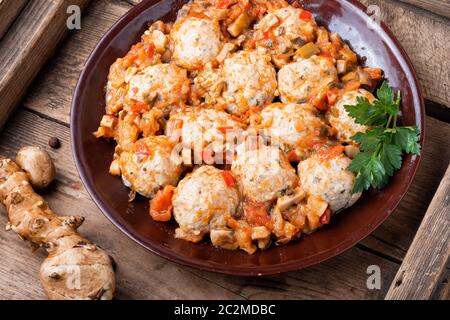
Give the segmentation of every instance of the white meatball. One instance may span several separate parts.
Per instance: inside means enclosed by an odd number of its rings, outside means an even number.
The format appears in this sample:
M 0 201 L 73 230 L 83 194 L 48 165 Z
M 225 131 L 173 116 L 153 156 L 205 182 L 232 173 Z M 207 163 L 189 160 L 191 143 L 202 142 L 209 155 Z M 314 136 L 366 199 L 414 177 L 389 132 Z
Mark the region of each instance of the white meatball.
M 131 151 L 122 152 L 119 159 L 119 163 L 123 181 L 125 185 L 145 197 L 152 198 L 161 187 L 168 185 L 176 185 L 183 170 L 181 164 L 176 161 L 176 157 L 170 157 L 174 147 L 174 143 L 164 136 L 151 136 L 139 140 L 135 143 Z
M 308 101 L 323 88 L 330 83 L 338 80 L 336 68 L 331 60 L 325 57 L 317 56 L 313 56 L 313 57 L 289 64 L 283 67 L 278 74 L 278 86 L 280 93 L 283 102 L 303 103 Z
M 240 51 L 224 61 L 223 71 L 223 75 L 226 86 L 223 96 L 226 101 L 228 110 L 234 114 L 240 114 L 244 113 L 251 107 L 258 106 L 260 107 L 273 99 L 277 87 L 276 72 L 274 67 L 270 62 L 270 56 L 257 53 L 256 51 Z
M 199 107 L 195 107 L 179 111 L 172 114 L 166 126 L 166 135 L 170 137 L 181 136 L 181 140 L 185 146 L 193 149 L 198 148 L 200 149 L 208 145 L 213 144 L 214 150 L 219 152 L 218 148 L 223 149 L 223 144 L 234 141 L 228 141 L 227 137 L 231 138 L 235 135 L 237 136 L 244 128 L 243 124 L 233 119 L 232 116 L 224 111 L 209 108 Z
M 249 200 L 260 203 L 272 201 L 294 189 L 298 183 L 298 179 L 295 170 L 278 147 L 262 146 L 257 149 L 251 149 L 244 143 L 237 148 L 237 156 L 232 165 L 232 171 L 238 178 L 245 196 Z
M 345 105 L 357 105 L 357 97 L 362 97 L 367 98 L 370 102 L 374 102 L 375 98 L 371 93 L 363 89 L 360 89 L 352 91 L 346 93 L 338 100 L 334 106 L 332 106 L 327 114 L 327 118 L 329 122 L 337 131 L 337 136 L 341 141 L 349 143 L 352 142 L 351 137 L 360 132 L 364 132 L 368 129 L 366 126 L 356 123 L 354 119 L 349 115 L 345 109 Z
M 296 104 L 292 103 L 288 104 L 278 103 L 274 103 L 264 108 L 261 113 L 261 126 L 263 129 L 263 134 L 271 137 L 272 142 L 280 145 L 285 153 L 293 151 L 301 158 L 305 157 L 312 148 L 312 143 L 323 140 L 326 141 L 328 129 L 324 121 L 320 116 L 316 108 L 309 104 Z
M 290 6 L 270 12 L 265 16 L 255 25 L 255 29 L 256 45 L 264 49 L 273 54 L 285 54 L 295 46 L 299 46 L 305 43 L 314 41 L 317 25 L 312 15 L 309 19 L 307 12 L 304 19 L 300 18 L 304 10 Z M 269 40 L 265 40 L 269 34 Z
M 236 186 L 231 186 L 227 185 L 222 175 L 223 171 L 211 166 L 202 166 L 181 180 L 172 198 L 174 218 L 180 226 L 176 231 L 176 236 L 185 240 L 196 242 L 200 241 L 211 229 L 222 229 L 226 227 L 228 218 L 236 216 L 240 201 L 240 194 Z
M 330 158 L 320 156 L 316 154 L 304 161 L 300 162 L 298 168 L 298 172 L 300 179 L 300 186 L 306 193 L 312 196 L 319 196 L 329 204 L 330 208 L 333 212 L 352 206 L 360 197 L 361 193 L 351 194 L 355 178 L 355 175 L 347 169 L 351 162 L 349 158 L 343 154 Z
M 173 54 L 172 58 L 175 63 L 189 70 L 196 70 L 200 69 L 209 62 L 213 61 L 222 48 L 222 36 L 219 24 L 215 21 L 206 18 L 188 17 L 177 22 L 176 22 L 171 32 L 171 37 L 173 41 Z
M 146 68 L 140 72 L 132 76 L 129 80 L 128 98 L 153 105 L 162 108 L 173 105 L 180 105 L 186 101 L 190 87 L 190 83 L 187 77 L 187 71 L 173 64 L 158 64 Z

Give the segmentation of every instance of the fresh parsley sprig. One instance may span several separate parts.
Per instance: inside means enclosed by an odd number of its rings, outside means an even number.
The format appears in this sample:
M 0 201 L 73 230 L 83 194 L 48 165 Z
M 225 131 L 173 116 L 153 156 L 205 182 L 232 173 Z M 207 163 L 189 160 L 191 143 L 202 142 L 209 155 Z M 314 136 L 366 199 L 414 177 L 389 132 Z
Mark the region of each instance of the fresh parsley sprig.
M 397 126 L 397 121 L 401 99 L 401 95 L 399 91 L 394 99 L 394 93 L 387 83 L 383 82 L 382 86 L 377 91 L 377 97 L 379 98 L 372 103 L 365 97 L 357 97 L 357 105 L 346 105 L 345 108 L 349 115 L 355 119 L 355 122 L 370 127 L 365 133 L 358 133 L 351 138 L 356 142 L 359 143 L 361 152 L 356 155 L 348 169 L 356 174 L 356 178 L 352 192 L 357 193 L 369 189 L 371 186 L 378 189 L 381 188 L 387 184 L 394 171 L 400 169 L 402 164 L 402 155 L 405 153 L 420 155 L 421 149 L 419 142 L 419 129 L 415 126 Z

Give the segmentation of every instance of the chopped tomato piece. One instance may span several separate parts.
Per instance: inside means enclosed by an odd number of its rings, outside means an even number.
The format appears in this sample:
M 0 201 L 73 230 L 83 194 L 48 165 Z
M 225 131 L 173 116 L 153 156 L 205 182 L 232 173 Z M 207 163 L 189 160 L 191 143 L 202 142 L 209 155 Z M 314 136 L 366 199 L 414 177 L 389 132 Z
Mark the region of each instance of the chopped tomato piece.
M 221 134 L 226 135 L 228 131 L 232 131 L 234 129 L 231 127 L 218 127 L 217 129 Z
M 331 56 L 330 52 L 325 52 L 327 51 L 323 52 L 319 55 L 321 56 L 329 59 L 333 59 L 332 54 Z
M 222 9 L 224 9 L 228 7 L 232 2 L 232 0 L 220 0 L 217 5 L 217 8 Z
M 241 227 L 238 221 L 231 217 L 230 216 L 227 220 L 227 225 L 234 230 L 239 230 Z
M 288 153 L 287 157 L 290 162 L 295 162 L 300 160 L 298 155 L 297 154 L 295 150 L 293 150 Z
M 165 222 L 170 220 L 173 207 L 172 203 L 172 199 L 175 187 L 171 186 L 166 186 L 162 191 L 161 189 L 151 201 L 150 199 L 150 214 L 154 221 L 158 221 Z
M 131 101 L 133 104 L 130 108 L 132 112 L 137 113 L 141 113 L 141 112 L 149 110 L 150 106 L 147 104 L 134 99 L 131 99 Z
M 292 2 L 292 6 L 295 8 L 300 8 L 300 4 L 296 1 L 293 3 Z
M 148 57 L 152 58 L 154 56 L 155 52 L 155 45 L 152 43 L 150 43 L 146 45 L 145 49 L 145 53 L 146 53 Z
M 250 225 L 259 226 L 264 226 L 271 230 L 272 229 L 272 225 L 270 217 L 265 204 L 264 203 L 244 202 L 244 211 L 245 217 L 247 221 Z
M 304 10 L 303 9 L 299 16 L 301 20 L 306 21 L 304 22 L 308 22 L 312 19 L 312 15 L 313 16 L 311 12 Z
M 321 150 L 319 150 L 317 154 L 318 154 L 319 158 L 323 159 L 325 160 L 334 158 L 340 155 L 344 152 L 345 147 L 341 145 L 336 145 L 336 146 L 325 148 Z
M 316 107 L 319 110 L 325 112 L 328 110 L 327 97 L 328 96 L 324 93 L 321 93 L 314 97 L 311 102 L 315 108 Z
M 228 187 L 232 187 L 236 185 L 234 177 L 230 171 L 223 171 L 222 170 L 221 175 L 224 181 L 227 186 Z
M 331 210 L 328 208 L 327 208 L 323 215 L 320 218 L 320 223 L 323 225 L 329 224 L 331 216 Z
M 337 89 L 333 89 L 327 92 L 327 96 L 328 106 L 334 106 L 338 98 L 338 91 Z

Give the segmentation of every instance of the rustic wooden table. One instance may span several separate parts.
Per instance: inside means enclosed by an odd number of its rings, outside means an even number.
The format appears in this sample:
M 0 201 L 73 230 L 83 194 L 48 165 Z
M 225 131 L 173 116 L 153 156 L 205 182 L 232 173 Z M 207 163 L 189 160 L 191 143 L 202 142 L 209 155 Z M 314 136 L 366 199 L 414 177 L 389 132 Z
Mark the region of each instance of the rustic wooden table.
M 87 221 L 81 231 L 113 255 L 118 265 L 117 275 L 118 299 L 366 299 L 376 299 L 408 297 L 449 299 L 449 293 L 447 260 L 449 243 L 449 172 L 443 181 L 450 160 L 450 51 L 449 41 L 450 27 L 450 1 L 380 0 L 363 0 L 364 5 L 374 4 L 380 6 L 382 18 L 398 38 L 412 59 L 424 90 L 427 108 L 427 140 L 420 168 L 407 195 L 389 219 L 371 235 L 353 248 L 341 255 L 314 267 L 279 275 L 261 278 L 239 278 L 203 272 L 171 263 L 145 250 L 124 235 L 105 218 L 92 201 L 80 182 L 70 150 L 69 131 L 70 104 L 73 90 L 86 59 L 100 38 L 112 24 L 140 0 L 94 0 L 85 7 L 81 30 L 69 33 L 34 80 L 0 136 L 0 154 L 14 156 L 16 149 L 26 145 L 41 145 L 50 151 L 58 169 L 57 180 L 53 188 L 44 194 L 57 213 L 86 215 Z M 45 299 L 38 280 L 38 270 L 45 254 L 40 251 L 34 256 L 26 243 L 18 241 L 14 233 L 1 231 L 0 236 L 0 299 Z M 56 3 L 81 3 L 85 1 L 16 0 L 12 8 L 8 8 L 8 0 L 2 0 L 0 4 L 0 72 L 12 64 L 2 66 L 2 59 L 20 56 L 16 51 L 25 49 L 13 41 L 18 32 L 34 29 L 28 16 Z M 14 73 L 0 73 L 0 90 L 2 100 L 9 98 L 14 101 L 21 92 L 4 86 L 2 82 L 6 76 L 21 77 L 28 72 L 37 72 L 30 62 L 52 46 L 28 39 L 38 49 L 29 56 L 31 60 L 15 62 L 22 67 Z M 368 289 L 366 283 L 368 277 L 367 268 L 372 265 L 380 266 L 382 280 L 381 289 Z M 61 149 L 50 149 L 47 144 L 49 137 L 58 137 L 62 143 Z M 413 277 L 421 278 L 421 284 L 414 294 L 410 290 Z M 0 225 L 6 225 L 6 216 L 1 214 Z M 54 38 L 62 36 L 61 32 L 54 31 Z M 441 182 L 441 186 L 431 206 L 431 202 Z M 61 19 L 56 14 L 52 19 Z

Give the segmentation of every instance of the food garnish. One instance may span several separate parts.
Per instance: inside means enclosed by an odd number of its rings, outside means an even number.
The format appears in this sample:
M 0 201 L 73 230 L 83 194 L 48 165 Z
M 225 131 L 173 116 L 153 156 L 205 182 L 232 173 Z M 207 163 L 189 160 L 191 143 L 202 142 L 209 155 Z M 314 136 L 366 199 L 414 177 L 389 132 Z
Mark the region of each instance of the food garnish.
M 394 100 L 394 95 L 393 91 L 385 81 L 377 91 L 377 97 L 379 98 L 372 103 L 365 97 L 358 97 L 356 105 L 346 105 L 345 108 L 349 115 L 353 117 L 358 124 L 365 125 L 370 127 L 365 133 L 358 133 L 351 138 L 360 145 L 361 152 L 356 155 L 348 169 L 357 175 L 352 192 L 357 193 L 369 189 L 371 186 L 377 189 L 381 188 L 387 184 L 389 180 L 396 170 L 400 169 L 402 165 L 402 155 L 405 153 L 409 154 L 420 155 L 421 151 L 421 147 L 419 143 L 419 129 L 415 126 L 398 126 L 397 123 L 401 98 L 400 90 Z

